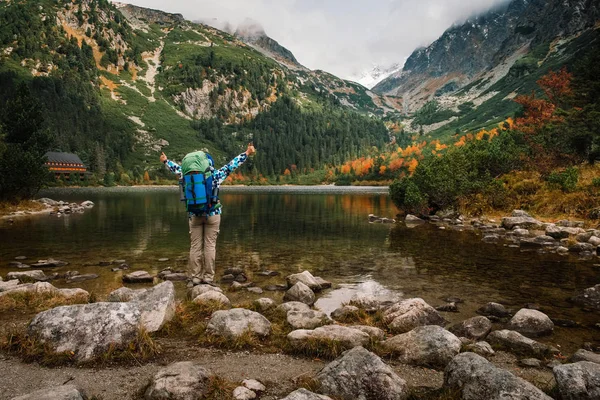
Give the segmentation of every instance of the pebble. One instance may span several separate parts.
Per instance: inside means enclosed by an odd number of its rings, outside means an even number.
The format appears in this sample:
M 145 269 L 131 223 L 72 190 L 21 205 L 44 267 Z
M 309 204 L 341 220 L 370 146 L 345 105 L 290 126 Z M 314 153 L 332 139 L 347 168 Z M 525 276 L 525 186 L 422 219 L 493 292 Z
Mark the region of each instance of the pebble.
M 21 261 L 27 259 L 27 257 L 25 256 L 19 256 L 15 257 L 15 260 L 17 260 Z
M 169 261 L 169 258 L 159 258 L 158 261 L 161 262 L 165 262 Z

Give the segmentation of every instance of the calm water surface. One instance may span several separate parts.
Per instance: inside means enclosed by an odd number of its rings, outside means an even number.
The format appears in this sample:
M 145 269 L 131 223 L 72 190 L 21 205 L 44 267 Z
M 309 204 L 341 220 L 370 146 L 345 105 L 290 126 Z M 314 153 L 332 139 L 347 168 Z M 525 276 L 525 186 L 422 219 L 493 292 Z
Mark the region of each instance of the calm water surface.
M 582 328 L 556 328 L 555 334 L 544 341 L 559 345 L 568 352 L 573 351 L 585 341 L 600 341 L 600 331 L 590 328 L 599 321 L 598 314 L 586 313 L 566 301 L 575 292 L 600 282 L 599 260 L 588 262 L 489 244 L 483 244 L 475 232 L 442 231 L 429 224 L 410 229 L 402 225 L 368 224 L 368 214 L 392 217 L 397 213 L 384 188 L 289 187 L 265 188 L 229 188 L 222 190 L 221 197 L 224 207 L 217 253 L 217 276 L 224 267 L 242 266 L 250 273 L 268 269 L 281 272 L 281 276 L 272 278 L 254 277 L 254 281 L 260 286 L 283 282 L 286 274 L 307 270 L 335 283 L 335 289 L 327 292 L 319 299 L 317 306 L 330 312 L 359 290 L 385 298 L 421 297 L 433 305 L 441 305 L 445 296 L 457 296 L 465 299 L 458 313 L 446 313 L 446 318 L 452 322 L 471 317 L 479 306 L 489 301 L 503 302 L 516 311 L 527 303 L 536 303 L 552 317 L 572 319 L 583 324 Z M 187 218 L 175 188 L 119 188 L 109 189 L 54 190 L 41 194 L 56 199 L 74 201 L 92 200 L 97 205 L 84 213 L 60 218 L 47 216 L 17 220 L 12 226 L 0 222 L 0 275 L 5 276 L 11 269 L 7 263 L 20 255 L 28 256 L 27 262 L 51 257 L 71 263 L 57 271 L 77 270 L 81 273 L 98 273 L 100 279 L 69 285 L 60 281 L 52 282 L 58 286 L 82 287 L 101 296 L 122 285 L 120 272 L 114 273 L 107 267 L 97 267 L 99 262 L 124 258 L 133 270 L 142 269 L 157 272 L 166 267 L 185 269 L 189 243 Z M 280 293 L 264 292 L 270 296 L 281 297 Z M 262 297 L 245 293 L 247 299 Z M 162 257 L 170 258 L 168 262 L 157 262 Z M 181 293 L 185 284 L 176 283 Z

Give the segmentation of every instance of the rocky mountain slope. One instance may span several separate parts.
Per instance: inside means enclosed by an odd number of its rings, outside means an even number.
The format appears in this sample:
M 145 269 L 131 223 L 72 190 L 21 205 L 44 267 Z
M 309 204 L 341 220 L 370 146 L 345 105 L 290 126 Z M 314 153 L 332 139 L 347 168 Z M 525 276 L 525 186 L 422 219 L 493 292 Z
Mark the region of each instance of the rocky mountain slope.
M 401 97 L 404 113 L 416 113 L 428 102 L 436 102 L 428 109 L 445 110 L 456 119 L 461 119 L 460 104 L 464 114 L 488 102 L 487 108 L 492 108 L 492 102 L 499 113 L 488 117 L 501 118 L 511 107 L 501 102 L 530 89 L 539 72 L 568 63 L 581 47 L 587 46 L 580 37 L 598 27 L 600 16 L 599 2 L 583 0 L 513 0 L 502 7 L 468 20 L 463 24 L 451 27 L 437 40 L 427 47 L 418 49 L 408 58 L 402 70 L 391 75 L 373 88 L 377 94 Z M 424 128 L 426 132 L 440 127 L 436 125 Z M 436 122 L 453 122 L 450 118 Z M 501 98 L 495 97 L 501 92 L 505 94 Z
M 382 123 L 371 122 L 367 114 L 384 115 L 393 111 L 394 102 L 387 104 L 385 97 L 375 95 L 359 84 L 343 80 L 321 71 L 311 71 L 297 63 L 292 53 L 267 36 L 264 32 L 239 31 L 236 36 L 203 24 L 187 21 L 180 15 L 104 0 L 34 0 L 26 3 L 0 2 L 0 104 L 11 99 L 21 81 L 25 82 L 44 108 L 47 121 L 56 138 L 54 149 L 77 152 L 94 172 L 114 171 L 117 177 L 122 174 L 141 176 L 162 150 L 175 157 L 181 156 L 191 148 L 208 148 L 221 162 L 252 136 L 238 131 L 259 129 L 250 124 L 257 116 L 269 112 L 272 106 L 284 98 L 294 100 L 285 107 L 298 107 L 312 114 L 312 126 L 303 125 L 304 134 L 332 135 L 331 154 L 320 153 L 303 163 L 306 168 L 318 167 L 335 155 L 338 161 L 355 154 L 359 142 L 379 146 L 389 138 Z M 346 119 L 349 112 L 357 114 L 361 122 L 336 129 L 334 121 Z M 280 162 L 282 168 L 268 170 L 273 174 L 282 173 L 286 166 L 299 164 L 298 160 Z M 270 113 L 268 118 L 280 120 L 284 117 Z

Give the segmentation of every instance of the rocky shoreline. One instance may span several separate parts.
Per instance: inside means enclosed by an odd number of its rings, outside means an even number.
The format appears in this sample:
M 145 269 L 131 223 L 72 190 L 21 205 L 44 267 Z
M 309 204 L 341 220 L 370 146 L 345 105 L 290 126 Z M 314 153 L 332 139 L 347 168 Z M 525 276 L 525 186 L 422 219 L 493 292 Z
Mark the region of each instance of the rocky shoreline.
M 462 399 L 498 398 L 502 395 L 525 399 L 594 399 L 600 396 L 600 355 L 592 343 L 582 343 L 582 348 L 573 354 L 561 354 L 560 350 L 537 339 L 551 336 L 558 321 L 535 309 L 523 308 L 513 314 L 499 303 L 482 304 L 475 315 L 449 327 L 443 312 L 454 312 L 463 299 L 448 299 L 448 305 L 436 309 L 418 297 L 384 303 L 373 296 L 358 294 L 329 315 L 313 307 L 316 298 L 332 284 L 306 271 L 287 276 L 283 304 L 265 297 L 248 304 L 233 304 L 226 293 L 253 288 L 242 270 L 225 270 L 221 279 L 223 287 L 190 283 L 186 301 L 177 301 L 173 282 L 167 280 L 154 286 L 136 289 L 122 287 L 110 293 L 105 302 L 90 302 L 89 293 L 78 289 L 59 289 L 47 282 L 23 283 L 16 279 L 0 283 L 0 299 L 39 296 L 61 297 L 64 304 L 36 314 L 15 345 L 3 347 L 12 363 L 17 355 L 29 350 L 24 343 L 35 343 L 44 358 L 59 357 L 62 364 L 91 366 L 133 348 L 138 352 L 129 353 L 137 362 L 155 365 L 150 373 L 137 382 L 137 390 L 126 398 L 162 399 L 221 398 L 250 399 L 258 398 L 313 399 L 388 399 L 441 398 L 451 393 Z M 305 379 L 290 381 L 226 381 L 200 360 L 187 356 L 173 356 L 165 366 L 153 364 L 156 354 L 155 341 L 174 339 L 188 329 L 193 342 L 181 346 L 238 350 L 248 349 L 254 354 L 284 354 L 288 357 L 331 359 L 316 369 L 308 369 Z M 38 399 L 42 392 L 45 399 L 84 399 L 85 393 L 74 383 L 27 394 L 17 399 Z M 402 377 L 407 369 L 428 371 L 441 382 L 434 388 L 424 389 Z M 600 310 L 600 284 L 579 294 L 580 304 L 596 312 Z M 542 378 L 546 383 L 534 379 L 530 382 L 519 376 L 521 369 Z M 497 361 L 511 354 L 514 360 L 507 369 Z M 144 352 L 151 355 L 144 361 Z
M 43 198 L 31 201 L 41 205 L 42 209 L 40 210 L 30 210 L 28 209 L 15 211 L 5 215 L 0 216 L 0 218 L 6 220 L 10 223 L 14 222 L 14 218 L 19 218 L 40 215 L 49 215 L 59 217 L 58 218 L 72 214 L 80 214 L 85 212 L 85 211 L 94 207 L 94 203 L 90 200 L 79 203 L 61 201 L 57 201 L 49 198 Z

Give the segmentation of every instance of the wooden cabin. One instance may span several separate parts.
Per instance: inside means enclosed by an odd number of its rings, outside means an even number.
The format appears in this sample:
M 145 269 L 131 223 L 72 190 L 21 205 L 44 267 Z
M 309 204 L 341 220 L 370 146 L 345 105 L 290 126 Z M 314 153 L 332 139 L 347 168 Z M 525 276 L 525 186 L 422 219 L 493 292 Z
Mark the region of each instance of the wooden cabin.
M 59 178 L 70 181 L 83 180 L 85 175 L 87 172 L 87 168 L 76 154 L 63 152 L 48 152 L 46 155 L 47 160 L 45 164 L 49 169 L 49 170 L 55 174 L 55 178 Z

